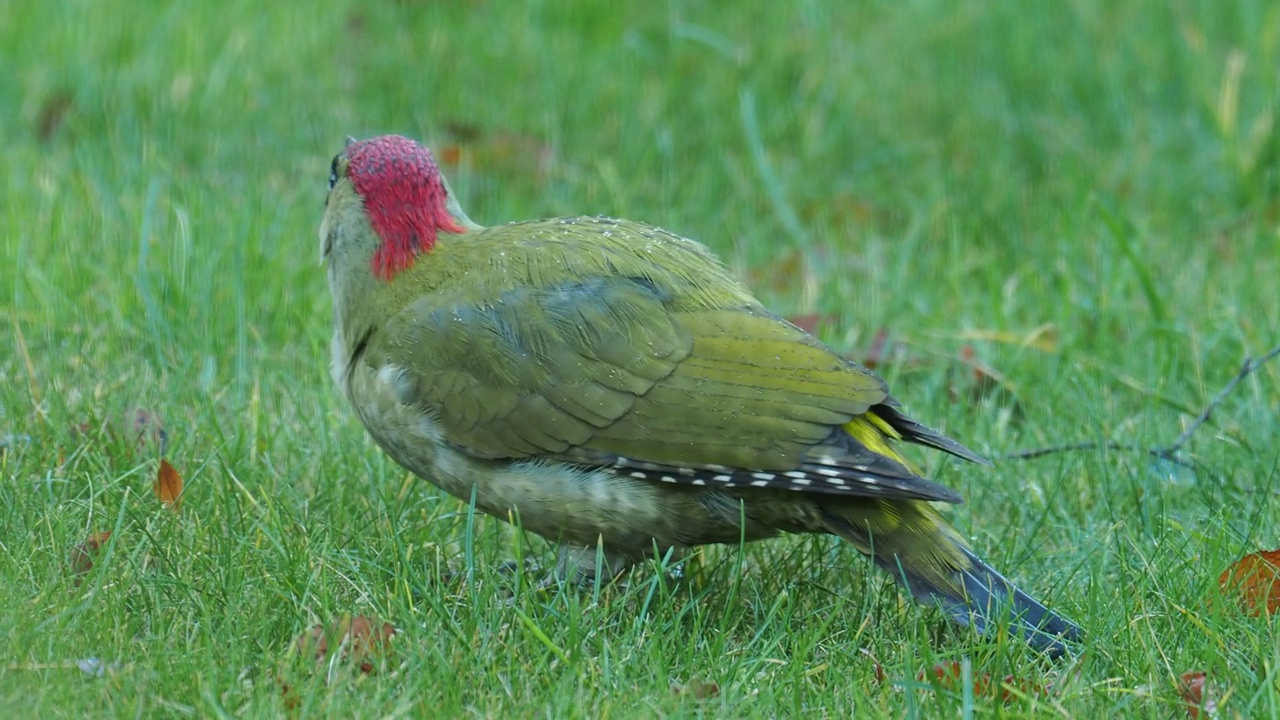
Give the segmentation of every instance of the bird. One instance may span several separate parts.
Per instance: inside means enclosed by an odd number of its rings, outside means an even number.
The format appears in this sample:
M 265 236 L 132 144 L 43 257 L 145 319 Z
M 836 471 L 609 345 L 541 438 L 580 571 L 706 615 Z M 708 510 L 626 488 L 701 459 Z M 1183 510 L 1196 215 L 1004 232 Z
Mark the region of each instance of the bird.
M 979 557 L 936 506 L 963 502 L 960 493 L 924 476 L 899 448 L 917 444 L 985 466 L 989 460 L 908 415 L 882 378 L 766 308 L 705 245 L 652 225 L 602 216 L 562 217 L 482 227 L 467 216 L 427 147 L 405 136 L 385 135 L 348 143 L 332 160 L 319 236 L 335 316 L 329 366 L 333 380 L 375 443 L 395 462 L 478 510 L 542 536 L 559 547 L 555 579 L 581 583 L 611 580 L 639 561 L 703 545 L 761 540 L 784 534 L 828 534 L 846 541 L 896 580 L 911 596 L 984 635 L 1004 626 L 1039 651 L 1058 658 L 1082 641 L 1082 629 L 1018 588 Z

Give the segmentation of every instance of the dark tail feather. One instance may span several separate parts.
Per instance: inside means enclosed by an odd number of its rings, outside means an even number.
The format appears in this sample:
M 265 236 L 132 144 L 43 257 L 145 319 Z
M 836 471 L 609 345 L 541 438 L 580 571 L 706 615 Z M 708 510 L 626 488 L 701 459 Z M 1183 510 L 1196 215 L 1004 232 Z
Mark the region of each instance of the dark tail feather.
M 873 406 L 870 410 L 886 422 L 906 440 L 921 445 L 928 446 L 966 460 L 988 466 L 992 465 L 991 461 L 941 433 L 914 420 L 902 413 L 894 401 Z
M 967 549 L 962 549 L 972 567 L 960 573 L 959 581 L 967 597 L 957 597 L 905 569 L 893 559 L 876 558 L 876 563 L 908 588 L 914 597 L 922 602 L 937 604 L 958 623 L 972 627 L 980 634 L 986 634 L 1003 621 L 1035 649 L 1057 659 L 1067 652 L 1067 645 L 1081 642 L 1083 633 L 1077 625 L 1055 613 L 1021 590 Z

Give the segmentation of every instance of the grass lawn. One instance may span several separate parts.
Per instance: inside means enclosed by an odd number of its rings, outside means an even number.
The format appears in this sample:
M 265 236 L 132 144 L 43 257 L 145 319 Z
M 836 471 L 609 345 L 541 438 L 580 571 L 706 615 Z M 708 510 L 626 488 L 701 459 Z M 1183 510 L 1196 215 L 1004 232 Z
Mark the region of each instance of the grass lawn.
M 1280 545 L 1280 359 L 1245 378 L 1180 450 L 1195 470 L 1123 448 L 1059 453 L 1024 461 L 1006 456 L 1033 447 L 1088 442 L 1158 448 L 1172 443 L 1240 367 L 1280 341 L 1280 4 L 1264 0 L 1017 3 L 929 0 L 898 3 L 531 2 L 171 3 L 100 2 L 8 2 L 0 13 L 0 479 L 0 716 L 886 717 L 1190 717 L 1178 685 L 1184 672 L 1204 671 L 1220 717 L 1280 716 L 1280 648 L 1272 618 L 1246 616 L 1218 592 L 1218 575 L 1244 554 Z M 554 551 L 411 477 L 375 449 L 327 376 L 331 311 L 317 235 L 329 164 L 346 136 L 402 132 L 433 145 L 471 217 L 485 223 L 568 214 L 607 214 L 652 222 L 703 241 L 731 262 L 775 312 L 810 319 L 833 347 L 875 360 L 911 413 L 1001 461 L 992 470 L 915 452 L 932 474 L 968 497 L 950 516 L 983 557 L 1087 631 L 1083 652 L 1052 665 L 1009 638 L 978 638 L 909 601 L 851 548 L 818 536 L 702 550 L 687 561 L 683 581 L 648 566 L 595 593 L 529 591 L 538 576 L 498 571 L 512 557 L 550 563 Z M 320 665 L 290 650 L 299 634 L 350 614 L 396 625 L 391 651 L 368 653 L 369 674 L 332 652 Z M 164 509 L 152 491 L 161 451 L 185 481 L 180 513 Z M 978 680 L 930 682 L 935 667 L 958 669 Z

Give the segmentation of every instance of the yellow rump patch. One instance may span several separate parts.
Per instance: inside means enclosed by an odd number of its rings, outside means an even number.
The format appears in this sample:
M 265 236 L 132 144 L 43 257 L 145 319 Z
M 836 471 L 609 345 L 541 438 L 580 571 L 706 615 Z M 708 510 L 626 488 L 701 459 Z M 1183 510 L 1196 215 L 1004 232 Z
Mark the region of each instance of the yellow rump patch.
M 901 440 L 901 435 L 884 420 L 873 412 L 869 411 L 861 415 L 855 417 L 844 425 L 845 431 L 852 437 L 871 451 L 897 461 L 914 473 L 919 474 L 919 469 L 891 446 L 890 440 Z

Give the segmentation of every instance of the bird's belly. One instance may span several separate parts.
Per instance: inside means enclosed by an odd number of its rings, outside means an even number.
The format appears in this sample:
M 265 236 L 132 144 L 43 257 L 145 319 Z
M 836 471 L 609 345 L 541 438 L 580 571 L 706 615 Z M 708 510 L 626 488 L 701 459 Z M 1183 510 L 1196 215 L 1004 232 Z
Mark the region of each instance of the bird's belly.
M 396 387 L 398 372 L 359 367 L 349 377 L 348 391 L 352 402 L 372 437 L 396 462 L 467 503 L 474 495 L 477 509 L 501 519 L 511 521 L 550 540 L 589 547 L 601 542 L 612 551 L 634 556 L 652 553 L 655 543 L 661 549 L 719 542 L 735 542 L 743 538 L 742 519 L 746 517 L 746 540 L 773 535 L 772 529 L 752 520 L 750 512 L 745 512 L 738 496 L 697 487 L 679 487 L 628 477 L 608 468 L 590 468 L 552 460 L 486 460 L 470 456 L 446 444 L 442 427 L 421 408 L 400 403 Z

